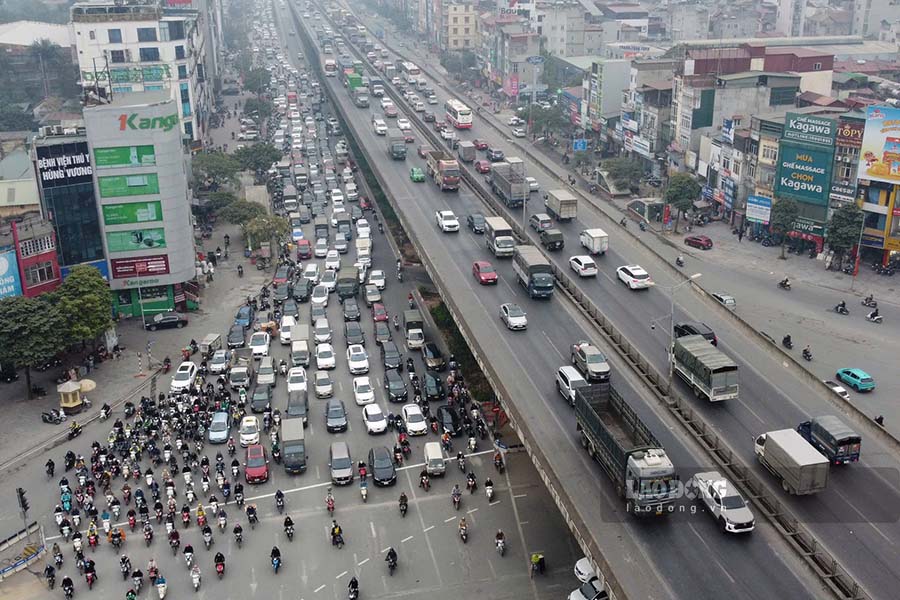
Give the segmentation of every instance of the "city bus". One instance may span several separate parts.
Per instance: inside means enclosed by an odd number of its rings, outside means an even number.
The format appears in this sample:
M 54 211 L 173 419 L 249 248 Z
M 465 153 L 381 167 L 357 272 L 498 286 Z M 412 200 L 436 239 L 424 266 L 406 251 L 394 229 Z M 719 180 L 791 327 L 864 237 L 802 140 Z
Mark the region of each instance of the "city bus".
M 472 111 L 467 105 L 456 99 L 449 99 L 445 104 L 445 109 L 446 113 L 445 118 L 447 122 L 451 124 L 457 129 L 471 129 L 473 120 Z
M 335 77 L 337 72 L 337 62 L 333 59 L 326 59 L 324 63 L 324 71 L 326 77 Z
M 407 61 L 402 61 L 399 66 L 400 78 L 409 83 L 414 83 L 421 74 L 421 70 L 414 63 Z

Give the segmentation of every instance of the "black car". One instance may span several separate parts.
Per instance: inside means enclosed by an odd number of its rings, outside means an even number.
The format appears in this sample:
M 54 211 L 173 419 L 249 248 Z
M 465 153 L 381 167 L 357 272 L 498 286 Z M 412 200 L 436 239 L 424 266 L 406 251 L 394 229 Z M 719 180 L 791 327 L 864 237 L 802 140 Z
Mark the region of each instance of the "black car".
M 230 349 L 242 347 L 246 346 L 245 331 L 244 327 L 238 324 L 236 324 L 231 327 L 227 336 L 227 345 Z
M 343 316 L 345 321 L 359 321 L 361 316 L 357 300 L 351 297 L 352 298 L 345 298 L 342 305 Z
M 444 399 L 445 393 L 444 383 L 440 375 L 433 371 L 426 371 L 423 378 L 422 383 L 427 401 L 428 400 L 440 401 Z
M 312 291 L 315 285 L 311 280 L 303 278 L 298 281 L 293 287 L 293 297 L 297 302 L 304 303 L 309 301 L 311 296 Z
M 681 322 L 674 325 L 674 333 L 675 337 L 681 337 L 689 335 L 701 335 L 713 345 L 717 346 L 717 337 L 712 329 L 704 323 L 696 322 Z
M 363 211 L 357 206 L 355 205 L 350 208 L 350 215 L 353 223 L 356 223 L 359 219 L 363 218 Z
M 432 369 L 438 371 L 442 371 L 446 369 L 446 362 L 439 348 L 432 342 L 427 342 L 422 347 L 423 358 L 427 369 Z
M 299 306 L 297 302 L 293 298 L 289 298 L 282 304 L 282 314 L 286 316 L 291 316 L 295 318 L 295 320 L 299 318 Z
M 394 342 L 390 341 L 386 341 L 381 346 L 381 351 L 382 361 L 385 369 L 397 369 L 398 372 L 402 372 L 403 366 L 403 360 L 402 355 Z
M 372 473 L 373 481 L 377 486 L 388 486 L 393 485 L 396 481 L 396 471 L 391 452 L 384 446 L 370 449 L 368 457 L 368 464 Z
M 397 370 L 391 369 L 385 372 L 384 386 L 387 391 L 389 401 L 396 403 L 406 402 L 408 399 L 408 392 L 406 383 L 404 379 Z
M 474 233 L 480 234 L 484 233 L 485 229 L 485 218 L 481 213 L 477 213 L 467 215 L 467 225 L 470 230 Z
M 280 304 L 292 296 L 292 292 L 290 284 L 286 283 L 283 283 L 276 286 L 274 291 L 272 295 L 273 302 L 276 304 Z
M 251 409 L 253 413 L 264 413 L 271 402 L 271 388 L 267 385 L 260 385 L 255 387 L 250 400 Z
M 180 329 L 188 324 L 188 318 L 183 314 L 175 312 L 161 313 L 145 318 L 144 325 L 145 329 L 151 331 L 155 331 L 159 329 L 170 328 L 175 328 Z
M 276 272 L 273 278 L 273 281 L 280 282 L 284 282 L 289 280 L 292 274 L 292 268 L 286 264 L 279 267 Z
M 457 437 L 461 434 L 462 430 L 461 418 L 454 408 L 446 405 L 441 405 L 437 411 L 437 416 L 438 422 L 443 431 L 445 431 L 453 437 Z
M 343 401 L 333 398 L 326 403 L 325 413 L 326 421 L 326 428 L 328 432 L 342 432 L 347 430 L 348 423 L 346 410 Z
M 310 322 L 313 323 L 320 318 L 327 318 L 326 306 L 322 304 L 310 304 L 310 313 L 311 317 Z
M 389 323 L 382 321 L 374 322 L 374 336 L 376 344 L 380 345 L 392 339 Z
M 506 158 L 503 150 L 497 148 L 493 148 L 489 147 L 486 152 L 487 159 L 491 162 L 497 162 L 502 161 Z
M 345 340 L 348 345 L 355 344 L 365 345 L 365 337 L 364 332 L 358 321 L 349 321 L 345 323 Z

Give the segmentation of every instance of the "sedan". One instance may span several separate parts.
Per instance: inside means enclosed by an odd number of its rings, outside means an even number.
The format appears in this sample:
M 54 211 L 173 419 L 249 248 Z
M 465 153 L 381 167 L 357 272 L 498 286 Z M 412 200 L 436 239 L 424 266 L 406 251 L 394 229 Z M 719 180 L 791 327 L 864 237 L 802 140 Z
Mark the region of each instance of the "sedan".
M 330 343 L 332 339 L 332 331 L 326 318 L 319 318 L 314 321 L 313 335 L 314 333 L 314 340 L 316 344 L 323 343 Z
M 335 270 L 339 270 L 341 265 L 341 260 L 339 254 L 337 250 L 332 249 L 327 252 L 324 265 L 326 270 L 328 269 Z
M 443 371 L 446 367 L 446 363 L 442 353 L 435 343 L 429 342 L 422 345 L 422 353 L 426 368 L 438 371 Z
M 523 138 L 527 135 L 526 134 L 525 130 L 517 127 L 512 129 L 512 135 L 515 137 L 519 138 Z
M 236 324 L 231 327 L 227 336 L 227 344 L 230 349 L 242 347 L 246 345 L 245 334 L 245 329 L 242 325 Z
M 498 280 L 498 276 L 496 271 L 489 261 L 474 261 L 472 267 L 472 274 L 481 285 L 497 284 Z
M 445 128 L 440 130 L 440 137 L 445 140 L 455 140 L 457 136 L 455 132 L 449 128 Z
M 619 267 L 616 271 L 618 278 L 632 290 L 645 289 L 652 287 L 653 283 L 648 273 L 640 265 L 626 265 Z
M 314 284 L 318 284 L 320 276 L 319 273 L 319 265 L 316 263 L 308 263 L 304 269 L 303 274 L 303 278 L 313 283 Z
M 317 239 L 315 246 L 314 254 L 316 258 L 324 258 L 327 256 L 329 249 L 327 240 L 323 239 Z
M 368 376 L 363 376 L 354 378 L 352 382 L 354 398 L 357 405 L 362 406 L 373 403 L 375 399 L 374 389 Z
M 500 306 L 500 317 L 508 329 L 513 330 L 525 330 L 527 327 L 527 319 L 526 314 L 522 308 L 517 304 L 513 303 L 505 303 Z
M 175 392 L 188 389 L 194 384 L 198 371 L 197 367 L 193 362 L 187 361 L 181 363 L 178 367 L 172 379 L 170 386 L 171 391 Z
M 253 413 L 262 413 L 269 409 L 271 405 L 272 395 L 270 386 L 266 385 L 257 385 L 254 389 L 250 399 L 250 407 Z
M 842 368 L 835 373 L 838 380 L 846 384 L 857 392 L 868 391 L 874 390 L 876 386 L 874 380 L 869 374 L 862 370 L 857 368 Z
M 359 322 L 353 321 L 349 321 L 345 323 L 344 332 L 345 340 L 348 345 L 358 344 L 364 346 L 365 344 L 365 334 Z
M 397 127 L 402 131 L 411 129 L 411 124 L 407 118 L 398 118 L 397 123 Z
M 431 151 L 434 149 L 429 146 L 425 145 L 423 145 L 418 147 L 417 151 L 418 155 L 421 159 L 426 157 L 426 153 Z
M 356 375 L 369 373 L 369 367 L 368 356 L 363 346 L 359 344 L 351 344 L 346 351 L 350 373 Z
M 312 280 L 303 278 L 299 280 L 293 287 L 293 297 L 297 302 L 304 303 L 309 301 L 313 290 L 316 284 Z
M 213 355 L 209 363 L 209 372 L 216 375 L 222 374 L 227 371 L 229 363 L 229 352 L 226 350 L 217 350 Z
M 260 430 L 258 418 L 252 415 L 250 416 L 245 416 L 241 421 L 239 429 L 239 439 L 241 447 L 247 447 L 253 444 L 259 444 Z
M 384 271 L 380 270 L 373 270 L 368 277 L 368 283 L 375 286 L 379 290 L 384 290 L 386 286 L 386 277 Z
M 488 142 L 484 140 L 479 139 L 475 138 L 477 139 L 472 140 L 472 142 L 476 149 L 480 151 L 486 150 L 488 147 Z
M 295 320 L 299 318 L 299 306 L 297 301 L 292 297 L 285 301 L 282 306 L 282 311 L 283 315 L 289 316 L 293 316 Z
M 314 386 L 315 396 L 318 398 L 327 398 L 333 396 L 333 382 L 330 375 L 327 371 L 322 371 L 320 370 L 315 372 L 314 377 Z
M 386 341 L 381 346 L 381 353 L 383 366 L 387 370 L 396 369 L 402 373 L 403 365 L 403 360 L 402 355 L 396 344 L 391 341 Z
M 387 432 L 387 420 L 385 415 L 379 405 L 375 403 L 364 405 L 362 412 L 363 419 L 368 434 L 377 434 Z
M 569 265 L 572 270 L 579 274 L 580 277 L 587 277 L 596 276 L 598 273 L 598 269 L 596 264 L 591 257 L 584 255 L 577 255 L 579 256 L 574 256 L 569 259 Z
M 377 302 L 372 304 L 371 311 L 373 320 L 377 322 L 381 321 L 385 322 L 389 320 L 389 317 L 385 307 L 383 304 Z
M 374 322 L 374 337 L 376 344 L 380 345 L 392 339 L 390 328 L 387 322 Z
M 459 436 L 462 431 L 462 426 L 461 419 L 458 413 L 453 407 L 446 405 L 440 405 L 437 411 L 437 419 L 442 430 L 448 433 L 453 437 Z
M 728 309 L 734 311 L 736 308 L 736 299 L 732 296 L 726 293 L 722 292 L 715 292 L 710 295 L 715 299 L 715 300 L 724 306 Z
M 348 426 L 348 422 L 346 410 L 343 402 L 338 399 L 330 399 L 326 404 L 325 410 L 326 428 L 327 432 L 342 432 L 347 430 Z
M 333 347 L 327 343 L 321 343 L 316 348 L 316 365 L 318 369 L 334 369 L 336 366 L 336 360 Z
M 402 407 L 402 415 L 408 434 L 413 436 L 424 435 L 428 432 L 428 425 L 427 421 L 418 405 L 412 404 L 407 404 Z
M 360 312 L 358 304 L 355 298 L 346 298 L 343 302 L 342 307 L 343 317 L 345 321 L 360 321 Z
M 392 369 L 385 372 L 384 385 L 390 402 L 406 402 L 408 399 L 408 394 L 406 382 L 398 371 Z
M 376 303 L 380 303 L 382 299 L 380 291 L 375 285 L 366 285 L 364 291 L 365 302 L 367 306 L 372 307 Z
M 685 237 L 684 242 L 686 245 L 705 250 L 711 249 L 713 246 L 713 242 L 708 236 L 702 235 L 692 235 Z
M 304 367 L 300 366 L 298 367 L 294 367 L 289 370 L 287 376 L 287 389 L 289 393 L 296 391 L 306 390 L 308 385 L 307 380 L 307 375 Z
M 314 287 L 311 299 L 312 305 L 318 305 L 327 306 L 330 296 L 328 289 L 325 285 L 320 284 Z
M 428 123 L 431 122 L 435 122 L 435 114 L 429 111 L 424 112 L 424 113 L 422 117 L 424 122 Z
M 219 444 L 224 443 L 228 440 L 230 431 L 230 417 L 228 412 L 222 411 L 218 411 L 213 414 L 208 431 L 208 439 L 211 444 Z
M 485 225 L 486 223 L 484 215 L 480 213 L 473 213 L 466 216 L 467 227 L 474 233 L 482 235 L 485 231 Z
M 264 447 L 260 444 L 254 444 L 247 447 L 245 463 L 245 478 L 248 484 L 261 483 L 268 481 L 268 462 Z
M 246 305 L 239 308 L 234 319 L 234 324 L 246 328 L 250 327 L 254 317 L 254 311 L 252 307 Z
M 168 313 L 160 313 L 146 319 L 144 323 L 145 330 L 156 331 L 159 329 L 170 328 L 180 329 L 188 324 L 188 319 L 184 314 L 174 312 Z
M 442 232 L 459 232 L 459 221 L 453 212 L 449 210 L 435 211 L 435 220 L 437 225 Z
M 409 175 L 412 182 L 425 182 L 425 177 L 424 173 L 421 168 L 413 167 L 410 171 Z
M 388 448 L 382 446 L 370 449 L 368 456 L 368 466 L 371 471 L 374 484 L 378 486 L 388 486 L 393 485 L 396 481 L 396 471 L 392 454 Z
M 442 401 L 445 396 L 445 390 L 444 383 L 441 377 L 437 372 L 428 370 L 430 371 L 426 371 L 422 379 L 422 383 L 426 399 L 430 401 Z
M 491 168 L 491 162 L 487 160 L 476 160 L 474 163 L 474 167 L 477 172 L 482 174 L 486 174 L 490 172 Z

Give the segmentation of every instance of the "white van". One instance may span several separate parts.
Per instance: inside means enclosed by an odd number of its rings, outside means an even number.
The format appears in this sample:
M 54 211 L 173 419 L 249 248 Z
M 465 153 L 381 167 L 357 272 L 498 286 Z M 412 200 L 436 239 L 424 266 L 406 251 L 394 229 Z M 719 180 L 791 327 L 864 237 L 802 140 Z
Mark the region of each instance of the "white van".
M 291 344 L 291 332 L 296 323 L 295 318 L 290 315 L 284 315 L 281 319 L 279 328 L 280 330 L 279 335 L 281 344 L 286 345 Z
M 429 442 L 424 445 L 424 459 L 426 471 L 430 476 L 444 475 L 446 467 L 444 458 L 440 443 L 436 442 Z

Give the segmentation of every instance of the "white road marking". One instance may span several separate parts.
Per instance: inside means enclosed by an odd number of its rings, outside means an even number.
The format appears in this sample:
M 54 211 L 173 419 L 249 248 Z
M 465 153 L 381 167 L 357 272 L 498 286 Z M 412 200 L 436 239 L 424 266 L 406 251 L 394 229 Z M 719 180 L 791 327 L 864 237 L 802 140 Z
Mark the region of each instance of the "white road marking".
M 371 534 L 373 538 L 377 536 L 375 527 L 373 522 L 370 521 L 370 528 Z
M 338 574 L 335 578 L 335 579 L 339 579 L 346 575 L 348 572 L 346 571 L 341 572 L 343 573 Z
M 476 506 L 476 508 L 471 509 L 467 511 L 467 514 L 471 514 L 478 511 L 479 510 Z
M 565 357 L 553 343 L 546 331 L 540 331 L 547 341 L 549 347 L 553 349 L 560 357 L 565 362 Z
M 494 506 L 500 503 L 502 501 L 497 500 L 490 503 L 489 506 Z
M 449 518 L 444 520 L 445 523 L 447 523 L 455 520 L 457 518 L 455 517 L 451 517 Z
M 524 494 L 519 494 L 513 495 L 513 498 L 517 499 L 527 497 L 527 494 L 526 494 L 522 493 Z
M 314 590 L 314 593 L 317 593 L 326 587 L 324 584 Z
M 390 548 L 391 547 L 386 547 L 381 550 L 381 553 L 386 553 Z
M 357 563 L 358 565 L 358 567 L 360 567 L 368 562 L 369 562 L 370 558 L 367 558 Z
M 414 538 L 412 537 L 414 536 L 409 536 L 401 540 L 401 543 L 404 543 Z
M 431 530 L 435 528 L 434 527 L 433 525 L 428 527 L 423 530 L 423 533 L 426 533 Z

